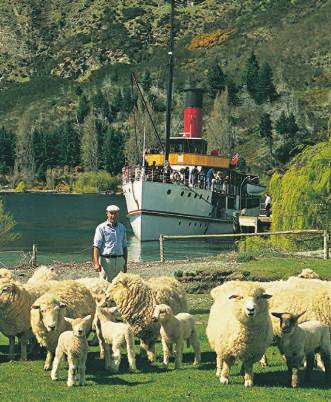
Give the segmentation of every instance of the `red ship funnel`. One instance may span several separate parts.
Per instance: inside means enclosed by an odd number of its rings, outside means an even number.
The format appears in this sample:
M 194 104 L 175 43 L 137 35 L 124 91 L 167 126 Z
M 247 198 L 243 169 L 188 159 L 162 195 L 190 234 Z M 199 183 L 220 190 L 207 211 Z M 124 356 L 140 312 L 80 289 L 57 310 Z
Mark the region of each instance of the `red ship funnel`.
M 194 88 L 185 89 L 184 108 L 184 136 L 187 138 L 202 138 L 202 113 L 203 89 Z

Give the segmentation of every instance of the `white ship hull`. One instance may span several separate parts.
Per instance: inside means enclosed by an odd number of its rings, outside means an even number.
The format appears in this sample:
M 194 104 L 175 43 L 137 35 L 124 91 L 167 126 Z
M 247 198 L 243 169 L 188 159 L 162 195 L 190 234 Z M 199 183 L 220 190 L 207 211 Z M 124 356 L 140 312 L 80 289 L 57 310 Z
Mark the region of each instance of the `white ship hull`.
M 136 180 L 129 181 L 123 185 L 123 190 L 126 200 L 128 214 L 135 236 L 142 241 L 153 240 L 159 240 L 160 234 L 169 235 L 188 235 L 232 233 L 233 229 L 232 209 L 226 209 L 223 219 L 218 219 L 214 218 L 214 208 L 211 202 L 212 192 L 204 189 L 188 187 L 182 184 L 175 184 Z

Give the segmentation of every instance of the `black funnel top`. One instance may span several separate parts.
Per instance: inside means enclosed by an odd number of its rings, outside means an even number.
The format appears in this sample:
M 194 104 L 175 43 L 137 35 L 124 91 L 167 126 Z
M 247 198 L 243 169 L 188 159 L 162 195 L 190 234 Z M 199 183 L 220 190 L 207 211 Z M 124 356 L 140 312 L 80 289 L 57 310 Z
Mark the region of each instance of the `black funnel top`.
M 203 94 L 204 90 L 200 88 L 186 88 L 188 89 L 184 89 L 185 94 L 184 101 L 184 107 L 196 107 L 201 109 L 202 108 L 203 100 Z

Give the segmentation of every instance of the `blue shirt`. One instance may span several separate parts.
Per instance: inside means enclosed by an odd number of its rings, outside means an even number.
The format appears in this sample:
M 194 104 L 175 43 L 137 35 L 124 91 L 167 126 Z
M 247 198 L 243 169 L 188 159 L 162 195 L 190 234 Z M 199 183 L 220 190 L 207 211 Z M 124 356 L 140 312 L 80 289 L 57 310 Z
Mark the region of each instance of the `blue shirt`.
M 99 248 L 101 256 L 106 256 L 111 254 L 118 255 L 123 255 L 123 249 L 127 247 L 126 230 L 123 224 L 119 223 L 114 227 L 107 219 L 106 221 L 98 225 L 96 229 L 93 244 L 93 246 Z

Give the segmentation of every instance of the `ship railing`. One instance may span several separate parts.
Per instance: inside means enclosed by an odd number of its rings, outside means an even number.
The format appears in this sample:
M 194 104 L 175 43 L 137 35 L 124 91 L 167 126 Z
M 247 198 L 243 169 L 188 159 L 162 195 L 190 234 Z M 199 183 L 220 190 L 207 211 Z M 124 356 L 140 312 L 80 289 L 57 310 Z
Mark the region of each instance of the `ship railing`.
M 230 195 L 234 195 L 232 186 L 225 182 L 215 181 L 209 183 L 205 175 L 192 175 L 185 172 L 173 169 L 168 169 L 161 167 L 154 166 L 142 167 L 141 166 L 135 167 L 131 167 L 125 166 L 122 172 L 123 184 L 136 181 L 146 181 L 184 185 L 188 187 L 210 190 L 214 192 Z

